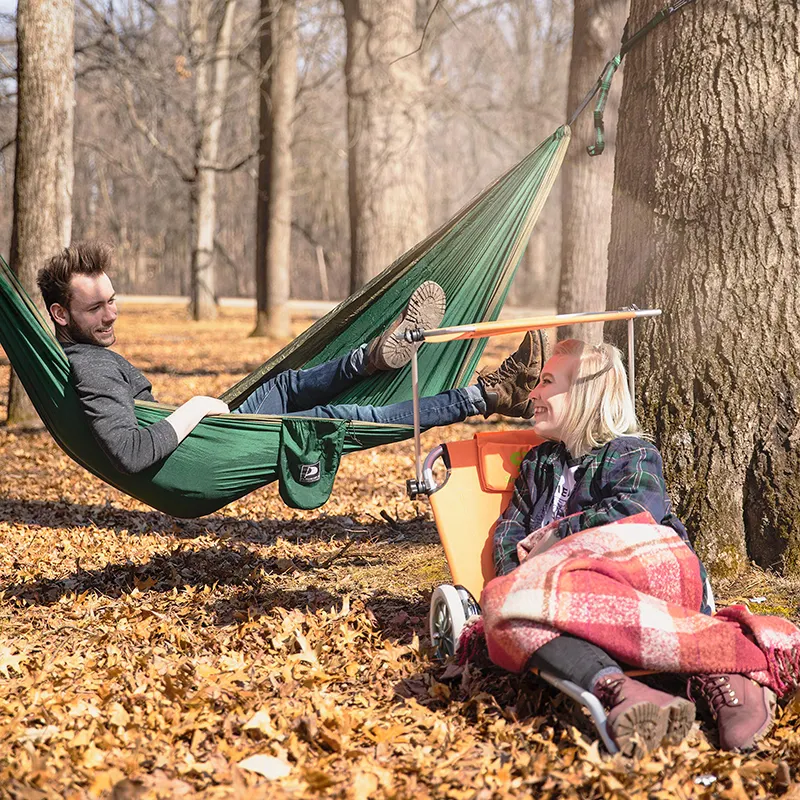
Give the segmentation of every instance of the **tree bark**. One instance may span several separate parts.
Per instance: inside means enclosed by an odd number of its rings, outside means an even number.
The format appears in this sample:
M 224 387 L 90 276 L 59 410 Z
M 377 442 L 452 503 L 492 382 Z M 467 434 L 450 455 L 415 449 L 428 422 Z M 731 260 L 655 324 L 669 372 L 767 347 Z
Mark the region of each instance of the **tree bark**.
M 736 574 L 750 560 L 796 574 L 800 568 L 800 328 L 798 323 L 800 239 L 800 5 L 780 0 L 737 0 L 730 3 L 695 3 L 657 28 L 629 55 L 621 106 L 610 252 L 609 305 L 661 306 L 664 317 L 640 325 L 637 372 L 642 418 L 663 452 L 672 496 L 705 562 L 716 574 Z M 635 32 L 662 4 L 661 0 L 632 0 L 630 29 Z
M 193 54 L 195 63 L 195 116 L 197 136 L 195 147 L 194 169 L 195 179 L 190 191 L 193 244 L 192 248 L 190 306 L 192 316 L 196 321 L 216 318 L 217 307 L 214 243 L 217 223 L 216 204 L 216 182 L 220 135 L 229 75 L 231 43 L 237 0 L 225 0 L 219 27 L 213 25 L 212 9 L 206 0 L 191 0 L 189 8 Z
M 586 145 L 594 143 L 593 103 L 572 124 L 574 144 L 566 157 L 562 171 L 562 242 L 558 313 L 604 310 L 608 270 L 608 248 L 610 236 L 616 124 L 622 75 L 618 75 L 611 88 L 605 115 L 606 144 L 604 154 L 593 158 L 586 153 Z M 618 52 L 628 9 L 628 0 L 575 0 L 567 111 L 570 116 L 577 108 L 609 59 Z M 596 343 L 602 341 L 603 323 L 559 328 L 559 338 L 579 338 Z
M 348 100 L 349 176 L 351 246 L 351 291 L 355 291 L 427 234 L 426 159 L 425 141 L 427 122 L 420 55 L 415 25 L 415 0 L 343 0 L 347 33 L 346 80 Z
M 18 73 L 18 108 L 11 253 L 11 264 L 25 289 L 42 305 L 36 283 L 36 274 L 47 259 L 69 243 L 71 232 L 71 203 L 73 179 L 74 30 L 74 7 L 71 0 L 20 0 L 17 13 Z M 17 378 L 12 374 L 9 396 L 7 424 L 23 427 L 38 427 L 40 423 L 34 409 Z
M 297 86 L 297 33 L 295 25 L 295 5 L 293 0 L 261 0 L 262 31 L 261 44 L 260 152 L 257 207 L 256 289 L 257 305 L 256 325 L 252 335 L 284 338 L 291 335 L 291 318 L 288 307 L 290 291 L 292 196 L 292 124 Z

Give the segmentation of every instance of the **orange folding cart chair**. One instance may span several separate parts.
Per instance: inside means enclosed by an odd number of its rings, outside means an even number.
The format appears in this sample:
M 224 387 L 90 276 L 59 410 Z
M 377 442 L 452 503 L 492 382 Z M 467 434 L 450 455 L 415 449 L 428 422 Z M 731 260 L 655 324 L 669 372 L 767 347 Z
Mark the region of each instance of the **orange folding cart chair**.
M 440 444 L 422 462 L 418 413 L 415 415 L 416 478 L 407 482 L 409 497 L 428 496 L 453 582 L 436 588 L 432 596 L 429 621 L 431 639 L 436 655 L 443 659 L 453 655 L 466 620 L 481 611 L 477 600 L 485 584 L 495 576 L 492 547 L 494 529 L 498 518 L 509 502 L 522 459 L 530 448 L 543 441 L 530 430 L 477 433 L 472 439 Z M 628 320 L 628 367 L 631 395 L 634 396 L 634 355 L 633 320 L 639 317 L 658 316 L 661 311 L 630 308 L 617 311 L 562 315 L 524 320 L 502 321 L 426 331 L 414 331 L 407 334 L 412 341 L 442 342 L 466 338 L 476 338 L 591 321 Z M 612 754 L 619 751 L 608 732 L 605 711 L 596 697 L 576 684 L 540 670 L 539 676 L 586 708 L 606 748 Z M 416 353 L 412 359 L 412 379 L 415 408 L 418 401 L 418 376 Z M 438 461 L 443 463 L 445 474 L 440 481 L 436 476 Z

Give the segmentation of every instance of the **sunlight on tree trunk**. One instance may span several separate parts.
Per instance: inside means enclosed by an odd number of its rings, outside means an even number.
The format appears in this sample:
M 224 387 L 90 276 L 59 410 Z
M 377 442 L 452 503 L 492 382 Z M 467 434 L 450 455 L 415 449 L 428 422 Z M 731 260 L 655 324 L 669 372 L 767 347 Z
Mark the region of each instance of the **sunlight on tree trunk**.
M 72 141 L 74 92 L 74 7 L 71 0 L 20 0 L 17 17 L 18 65 L 18 109 L 14 196 L 14 216 L 11 247 L 11 265 L 29 294 L 41 304 L 35 277 L 47 259 L 69 243 L 71 232 L 71 208 L 73 173 Z M 24 427 L 39 427 L 39 419 L 16 376 L 12 374 L 9 395 L 8 424 Z
M 605 115 L 606 144 L 604 154 L 593 158 L 586 151 L 586 145 L 594 142 L 593 101 L 572 126 L 573 144 L 566 157 L 562 172 L 562 245 L 558 313 L 604 310 L 607 279 L 617 113 L 623 75 L 618 74 L 612 86 Z M 571 115 L 593 85 L 604 66 L 619 50 L 628 7 L 628 0 L 575 0 L 573 33 L 567 111 Z M 602 341 L 603 323 L 559 328 L 559 339 L 576 337 L 596 343 Z
M 797 265 L 800 261 L 800 86 L 800 7 L 795 3 L 743 1 L 691 5 L 657 28 L 628 57 L 620 114 L 609 273 L 608 305 L 661 306 L 665 316 L 639 326 L 637 376 L 642 421 L 662 449 L 670 493 L 704 561 L 718 575 L 734 575 L 751 560 L 795 574 L 800 572 L 800 384 Z M 637 31 L 662 4 L 661 0 L 632 0 L 630 31 Z
M 351 291 L 355 291 L 427 234 L 428 223 L 425 137 L 427 122 L 421 64 L 415 22 L 415 0 L 343 0 L 347 32 L 346 80 L 348 97 L 349 173 L 351 248 Z
M 292 198 L 292 124 L 297 86 L 297 33 L 295 25 L 295 4 L 286 0 L 261 0 L 262 18 L 261 49 L 260 148 L 257 209 L 256 289 L 257 309 L 256 326 L 252 335 L 285 338 L 291 335 L 291 318 L 288 306 L 290 290 Z
M 237 0 L 226 0 L 219 26 L 212 38 L 211 11 L 208 0 L 190 0 L 189 10 L 192 44 L 196 61 L 195 74 L 195 115 L 197 122 L 197 138 L 195 146 L 195 181 L 190 193 L 193 244 L 192 249 L 191 294 L 190 305 L 192 317 L 196 320 L 215 318 L 217 313 L 214 244 L 217 221 L 216 196 L 216 177 L 222 119 L 229 75 L 231 43 Z

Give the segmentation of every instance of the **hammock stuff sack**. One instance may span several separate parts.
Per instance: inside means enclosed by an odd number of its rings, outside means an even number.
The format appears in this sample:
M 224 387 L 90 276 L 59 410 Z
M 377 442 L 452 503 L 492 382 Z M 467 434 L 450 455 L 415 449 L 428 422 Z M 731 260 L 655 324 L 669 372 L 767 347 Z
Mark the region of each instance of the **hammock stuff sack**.
M 231 414 L 204 419 L 167 459 L 133 476 L 117 471 L 92 435 L 69 379 L 69 362 L 46 322 L 5 263 L 0 258 L 0 342 L 48 431 L 67 455 L 96 476 L 147 505 L 179 518 L 206 515 L 280 477 L 282 499 L 296 507 L 313 508 L 326 502 L 342 454 L 412 437 L 414 427 L 354 421 L 333 424 L 327 419 Z M 442 227 L 403 256 L 222 396 L 231 408 L 237 408 L 258 385 L 283 370 L 312 366 L 345 354 L 378 334 L 401 312 L 414 289 L 425 280 L 436 280 L 447 293 L 447 308 L 443 326 L 497 319 L 527 241 L 560 167 L 569 143 L 570 127 L 562 126 L 535 150 L 474 199 Z M 426 396 L 469 383 L 486 340 L 470 340 L 419 350 L 420 393 Z M 412 398 L 409 367 L 370 376 L 330 402 L 386 405 Z M 148 426 L 172 413 L 174 406 L 136 401 L 138 424 Z

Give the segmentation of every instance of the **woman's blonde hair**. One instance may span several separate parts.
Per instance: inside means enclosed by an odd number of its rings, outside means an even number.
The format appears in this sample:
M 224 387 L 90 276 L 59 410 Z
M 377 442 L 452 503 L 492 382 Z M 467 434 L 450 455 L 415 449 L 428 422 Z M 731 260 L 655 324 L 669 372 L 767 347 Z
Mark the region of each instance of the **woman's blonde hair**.
M 609 343 L 594 345 L 575 339 L 569 339 L 557 343 L 552 354 L 574 356 L 578 363 L 571 387 L 568 392 L 562 425 L 564 443 L 573 457 L 581 456 L 619 436 L 641 435 L 628 385 L 627 375 L 618 349 Z

